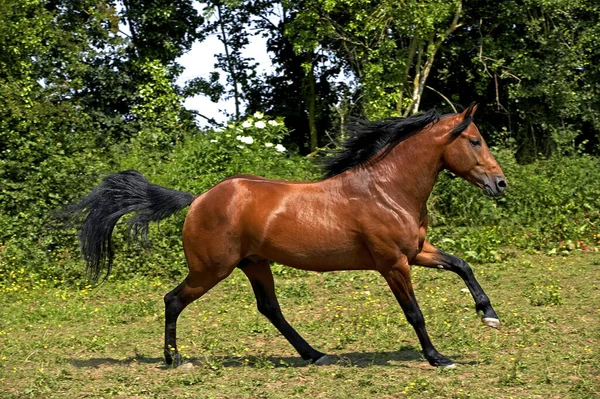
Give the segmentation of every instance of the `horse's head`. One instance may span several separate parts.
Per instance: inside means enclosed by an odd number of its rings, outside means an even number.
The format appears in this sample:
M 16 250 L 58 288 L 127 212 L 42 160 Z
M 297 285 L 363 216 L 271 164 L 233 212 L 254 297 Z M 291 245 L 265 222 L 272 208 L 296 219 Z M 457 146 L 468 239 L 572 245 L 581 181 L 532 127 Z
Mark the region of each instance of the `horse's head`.
M 444 167 L 454 173 L 482 189 L 485 194 L 491 196 L 498 196 L 502 194 L 507 186 L 506 178 L 478 129 L 472 121 L 477 106 L 474 102 L 462 113 L 447 117 L 448 121 L 453 127 L 447 137 L 448 141 L 443 156 Z

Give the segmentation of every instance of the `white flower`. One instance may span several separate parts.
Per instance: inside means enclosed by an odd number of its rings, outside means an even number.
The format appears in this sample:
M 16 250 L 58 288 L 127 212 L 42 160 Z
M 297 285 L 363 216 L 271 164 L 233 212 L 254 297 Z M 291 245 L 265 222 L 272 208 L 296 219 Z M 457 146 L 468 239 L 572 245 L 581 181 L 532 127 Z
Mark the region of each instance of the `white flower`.
M 239 135 L 235 138 L 238 140 L 246 144 L 251 144 L 255 141 L 254 140 L 251 136 L 241 136 Z
M 262 119 L 264 116 L 264 114 L 260 112 L 257 112 L 252 115 L 257 119 Z
M 266 124 L 262 121 L 258 121 L 253 125 L 257 128 L 262 129 L 266 127 Z
M 247 128 L 248 128 L 252 126 L 252 122 L 251 120 L 247 120 L 242 123 L 242 127 Z
M 286 148 L 282 145 L 281 144 L 277 144 L 275 147 L 275 148 L 278 152 L 282 152 L 286 151 Z
M 215 139 L 211 139 L 210 142 L 212 143 L 216 143 L 219 141 Z
M 265 147 L 272 147 L 275 145 L 272 143 L 265 143 Z
M 274 126 L 279 126 L 279 123 L 277 121 L 273 120 L 269 120 L 268 123 L 269 125 Z

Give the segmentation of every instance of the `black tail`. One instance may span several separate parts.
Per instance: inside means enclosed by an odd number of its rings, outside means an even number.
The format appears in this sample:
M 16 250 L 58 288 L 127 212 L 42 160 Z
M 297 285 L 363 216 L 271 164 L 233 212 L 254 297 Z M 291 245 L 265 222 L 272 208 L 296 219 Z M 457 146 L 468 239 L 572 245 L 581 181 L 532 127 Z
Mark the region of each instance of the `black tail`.
M 85 218 L 79 230 L 79 240 L 89 277 L 96 282 L 99 278 L 101 273 L 105 269 L 105 279 L 110 274 L 114 256 L 111 236 L 117 221 L 124 215 L 131 212 L 138 212 L 129 222 L 129 233 L 135 237 L 141 236 L 145 241 L 147 235 L 149 222 L 159 221 L 190 205 L 196 196 L 190 193 L 168 189 L 152 184 L 139 172 L 132 170 L 128 170 L 105 177 L 102 183 L 81 199 L 79 203 L 67 206 L 60 211 L 58 216 L 62 218 L 71 218 L 76 217 Z

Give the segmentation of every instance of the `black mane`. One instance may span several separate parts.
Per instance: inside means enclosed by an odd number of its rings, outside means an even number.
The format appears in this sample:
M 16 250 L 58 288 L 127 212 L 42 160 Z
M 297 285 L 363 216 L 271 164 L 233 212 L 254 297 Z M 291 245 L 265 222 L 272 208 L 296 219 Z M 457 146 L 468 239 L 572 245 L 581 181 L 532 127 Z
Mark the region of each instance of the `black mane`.
M 358 120 L 347 125 L 346 130 L 348 137 L 342 145 L 341 149 L 334 152 L 332 156 L 324 158 L 322 162 L 322 168 L 325 178 L 333 177 L 349 169 L 367 162 L 379 160 L 389 153 L 397 144 L 416 133 L 429 124 L 440 120 L 440 115 L 434 108 L 424 113 L 403 118 L 390 118 L 375 122 L 371 122 L 363 120 Z M 383 150 L 376 160 L 376 155 Z

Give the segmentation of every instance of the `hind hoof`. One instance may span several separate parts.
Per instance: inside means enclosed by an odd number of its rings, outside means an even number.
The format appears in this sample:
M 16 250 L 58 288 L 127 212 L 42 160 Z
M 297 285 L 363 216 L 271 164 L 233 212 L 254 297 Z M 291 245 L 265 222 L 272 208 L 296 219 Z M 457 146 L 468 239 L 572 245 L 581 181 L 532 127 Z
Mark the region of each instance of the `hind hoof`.
M 312 363 L 318 366 L 322 366 L 329 365 L 337 363 L 337 357 L 328 355 L 323 355 Z
M 498 329 L 500 328 L 500 324 L 499 319 L 495 318 L 482 318 L 482 322 L 486 325 L 493 328 Z
M 179 353 L 175 352 L 176 353 L 169 353 L 165 352 L 165 362 L 167 366 L 174 368 L 176 368 L 184 364 L 183 358 L 182 357 Z

